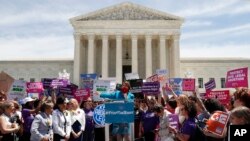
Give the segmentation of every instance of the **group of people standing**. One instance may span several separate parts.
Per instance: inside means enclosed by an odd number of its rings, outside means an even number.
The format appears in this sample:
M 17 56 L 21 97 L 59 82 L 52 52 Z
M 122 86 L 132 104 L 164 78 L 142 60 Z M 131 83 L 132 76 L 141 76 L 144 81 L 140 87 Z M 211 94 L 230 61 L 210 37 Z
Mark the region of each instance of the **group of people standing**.
M 134 112 L 135 116 L 134 125 L 134 130 L 135 140 L 156 141 L 215 141 L 224 141 L 229 140 L 228 128 L 232 125 L 250 125 L 250 94 L 249 89 L 245 88 L 237 89 L 231 98 L 231 102 L 226 105 L 222 105 L 217 99 L 201 99 L 198 94 L 194 92 L 191 96 L 183 94 L 177 96 L 172 90 L 170 95 L 166 93 L 166 88 L 162 87 L 163 97 L 157 100 L 158 97 L 151 96 L 150 98 L 146 96 L 143 98 L 136 97 L 128 91 L 131 89 L 128 83 L 124 83 L 123 86 L 112 93 L 101 93 L 99 97 L 120 100 L 127 102 L 134 102 Z M 1 141 L 63 141 L 92 141 L 96 140 L 100 141 L 105 140 L 104 127 L 96 125 L 93 120 L 94 109 L 98 104 L 98 102 L 93 102 L 91 98 L 79 104 L 75 98 L 69 99 L 60 96 L 55 99 L 46 97 L 42 97 L 39 99 L 33 99 L 29 97 L 24 98 L 21 104 L 15 101 L 11 101 L 1 98 L 0 107 L 1 112 L 0 121 Z M 206 120 L 216 111 L 220 111 L 230 114 L 230 119 L 221 137 L 212 133 L 207 130 Z M 114 137 L 113 140 L 118 141 L 130 141 L 130 125 L 126 123 L 111 124 L 111 132 Z M 178 124 L 177 128 L 171 127 L 169 115 L 174 114 L 178 116 Z

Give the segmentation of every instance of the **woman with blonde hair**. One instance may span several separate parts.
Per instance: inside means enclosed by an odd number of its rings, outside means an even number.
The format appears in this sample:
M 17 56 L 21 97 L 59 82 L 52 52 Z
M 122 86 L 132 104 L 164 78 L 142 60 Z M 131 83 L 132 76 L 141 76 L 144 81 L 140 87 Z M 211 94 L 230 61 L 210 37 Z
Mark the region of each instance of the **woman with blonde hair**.
M 11 121 L 14 109 L 14 105 L 13 103 L 9 101 L 5 101 L 2 105 L 3 112 L 1 116 L 0 117 L 0 130 L 2 134 L 3 137 L 2 137 L 1 141 L 14 141 L 18 140 L 18 138 L 16 134 L 19 131 L 20 127 L 16 122 L 16 121 Z

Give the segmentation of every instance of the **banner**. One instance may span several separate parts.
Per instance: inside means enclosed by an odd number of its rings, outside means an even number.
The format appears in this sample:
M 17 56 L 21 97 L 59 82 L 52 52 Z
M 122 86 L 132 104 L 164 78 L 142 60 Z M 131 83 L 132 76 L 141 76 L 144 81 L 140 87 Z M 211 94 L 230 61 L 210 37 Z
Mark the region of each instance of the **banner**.
M 8 100 L 14 100 L 18 101 L 26 97 L 26 82 L 22 80 L 15 80 L 13 84 L 12 83 L 11 88 L 7 96 Z
M 27 90 L 26 88 L 27 93 L 42 93 L 44 91 L 43 86 L 44 85 L 40 82 L 29 82 L 25 83 L 27 84 Z
M 101 94 L 103 92 L 111 92 L 111 87 L 110 89 L 111 84 L 109 80 L 95 80 L 94 83 L 93 93 L 97 93 Z M 93 94 L 93 100 L 96 101 L 103 101 L 104 99 L 100 97 L 100 95 Z
M 139 79 L 139 77 L 138 73 L 125 73 L 125 76 L 126 80 Z
M 81 74 L 81 86 L 80 84 L 81 87 L 79 88 L 86 89 L 90 89 L 92 91 L 93 90 L 94 80 L 98 79 L 97 78 L 97 74 L 93 73 L 95 74 Z
M 141 79 L 135 79 L 133 80 L 128 80 L 130 84 L 131 87 L 130 92 L 134 94 L 139 93 L 143 92 L 142 91 L 143 80 Z
M 179 118 L 177 114 L 170 114 L 168 115 L 169 119 L 169 125 L 178 131 L 179 129 Z
M 182 86 L 182 90 L 185 91 L 195 91 L 195 79 L 187 78 L 183 78 Z
M 205 96 L 208 98 L 212 98 L 217 99 L 224 105 L 229 103 L 230 101 L 230 99 L 229 90 L 222 90 L 220 91 L 211 91 Z
M 148 95 L 158 95 L 160 92 L 160 83 L 158 82 L 144 82 L 142 88 L 142 90 L 143 94 Z
M 184 79 L 180 78 L 170 78 L 169 81 L 169 85 L 175 93 L 175 94 L 179 95 L 182 94 L 182 80 Z
M 106 103 L 105 106 L 105 123 L 130 123 L 134 122 L 134 103 L 132 102 L 129 102 L 125 103 Z
M 100 104 L 102 105 L 98 105 L 94 110 L 93 119 L 95 123 L 101 126 L 105 126 L 105 104 Z
M 215 88 L 216 88 L 216 85 L 214 77 L 213 79 L 210 79 L 207 83 L 203 84 L 205 85 L 205 88 L 206 92 L 210 91 Z
M 87 100 L 90 96 L 90 90 L 88 89 L 80 89 L 76 90 L 76 92 L 74 94 L 75 99 L 80 103 L 82 101 Z
M 248 87 L 248 68 L 246 67 L 247 68 L 243 68 L 232 70 L 227 72 L 226 85 L 227 88 L 245 87 Z
M 219 111 L 217 111 L 213 114 L 212 115 L 207 122 L 206 126 L 208 131 L 210 131 L 212 133 L 217 135 L 222 136 L 226 126 L 229 119 L 229 114 L 225 112 Z

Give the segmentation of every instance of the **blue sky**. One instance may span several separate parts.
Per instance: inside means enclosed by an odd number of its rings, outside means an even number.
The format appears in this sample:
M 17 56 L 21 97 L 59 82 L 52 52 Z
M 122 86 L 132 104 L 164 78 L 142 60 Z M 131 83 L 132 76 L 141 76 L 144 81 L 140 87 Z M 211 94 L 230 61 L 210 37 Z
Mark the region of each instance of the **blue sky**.
M 73 29 L 69 21 L 70 18 L 100 9 L 109 6 L 125 2 L 124 0 L 0 0 L 0 49 L 0 60 L 26 59 L 57 58 L 73 58 L 74 43 L 73 36 Z M 180 43 L 180 52 L 181 58 L 188 57 L 233 57 L 250 58 L 250 0 L 134 0 L 129 2 L 131 2 L 172 14 L 185 18 L 185 22 L 181 28 L 182 32 Z

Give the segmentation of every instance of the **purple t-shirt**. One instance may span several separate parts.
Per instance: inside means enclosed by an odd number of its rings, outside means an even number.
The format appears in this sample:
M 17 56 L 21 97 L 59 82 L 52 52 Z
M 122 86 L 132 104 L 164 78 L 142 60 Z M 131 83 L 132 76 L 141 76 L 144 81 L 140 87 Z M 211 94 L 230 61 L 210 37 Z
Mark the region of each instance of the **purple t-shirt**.
M 26 132 L 30 133 L 31 125 L 34 119 L 34 118 L 33 114 L 30 113 L 30 109 L 23 109 L 22 111 L 22 115 L 24 122 L 24 126 L 23 124 L 24 128 L 24 132 Z
M 156 128 L 159 123 L 159 117 L 156 116 L 153 111 L 147 110 L 147 111 L 142 113 L 141 120 L 143 123 L 143 128 L 145 133 L 148 132 L 150 132 L 154 130 L 155 128 L 156 130 Z
M 86 130 L 90 131 L 94 129 L 94 125 L 93 116 L 94 113 L 92 109 L 91 110 L 87 109 L 84 109 L 85 113 L 86 121 L 85 130 Z
M 185 120 L 180 130 L 181 133 L 185 134 L 190 136 L 189 140 L 192 139 L 195 133 L 196 126 L 195 122 L 195 118 L 187 118 L 189 119 Z

